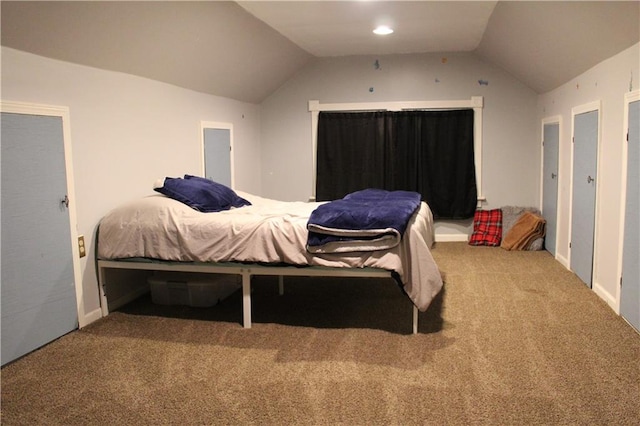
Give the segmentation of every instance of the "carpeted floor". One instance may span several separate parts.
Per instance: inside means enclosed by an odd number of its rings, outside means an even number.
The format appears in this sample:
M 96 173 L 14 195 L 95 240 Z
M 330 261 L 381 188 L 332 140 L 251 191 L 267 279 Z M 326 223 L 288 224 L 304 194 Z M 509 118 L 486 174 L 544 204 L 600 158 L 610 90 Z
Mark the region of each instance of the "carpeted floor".
M 432 252 L 446 278 L 445 290 L 426 313 L 420 313 L 419 335 L 411 335 L 411 305 L 392 280 L 288 278 L 284 297 L 277 294 L 277 279 L 265 277 L 254 280 L 252 330 L 241 329 L 241 294 L 235 294 L 211 309 L 156 306 L 146 297 L 3 368 L 1 419 L 3 425 L 178 425 L 232 424 L 453 425 L 528 425 L 533 424 L 636 425 L 640 419 L 640 336 L 589 289 L 545 252 L 508 252 L 499 248 L 471 247 L 463 243 L 439 243 Z

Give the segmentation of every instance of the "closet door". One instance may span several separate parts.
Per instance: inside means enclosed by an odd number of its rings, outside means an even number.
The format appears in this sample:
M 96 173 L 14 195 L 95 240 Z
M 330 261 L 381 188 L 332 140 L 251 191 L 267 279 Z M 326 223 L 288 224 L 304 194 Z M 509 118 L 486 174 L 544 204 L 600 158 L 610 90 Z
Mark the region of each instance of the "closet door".
M 1 261 L 1 361 L 3 365 L 77 328 L 78 317 L 68 202 L 74 202 L 68 198 L 64 147 L 63 125 L 61 117 L 8 113 L 3 112 L 1 116 L 1 227 L 2 256 Z
M 544 150 L 543 165 L 543 201 L 542 212 L 546 222 L 545 249 L 555 256 L 556 250 L 557 205 L 558 189 L 558 164 L 559 142 L 559 123 L 548 123 L 543 125 L 543 146 Z
M 640 332 L 640 227 L 639 223 L 640 207 L 640 100 L 628 103 L 627 168 L 623 255 L 622 283 L 620 299 L 620 314 Z
M 219 123 L 203 123 L 203 137 L 204 169 L 204 176 L 207 178 L 233 188 L 231 153 L 232 155 L 232 128 L 231 124 Z
M 598 109 L 574 115 L 573 160 L 573 182 L 571 236 L 571 268 L 587 286 L 592 287 L 594 247 L 594 237 L 596 202 L 596 189 L 598 133 Z

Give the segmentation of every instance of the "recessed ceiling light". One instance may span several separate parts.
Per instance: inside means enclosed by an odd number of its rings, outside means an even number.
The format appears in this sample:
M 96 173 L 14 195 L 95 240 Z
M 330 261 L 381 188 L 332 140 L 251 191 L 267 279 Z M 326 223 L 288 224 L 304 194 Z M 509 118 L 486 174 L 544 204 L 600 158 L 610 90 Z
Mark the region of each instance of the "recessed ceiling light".
M 378 35 L 387 35 L 393 33 L 393 29 L 385 25 L 381 25 L 374 29 L 373 32 L 374 33 Z

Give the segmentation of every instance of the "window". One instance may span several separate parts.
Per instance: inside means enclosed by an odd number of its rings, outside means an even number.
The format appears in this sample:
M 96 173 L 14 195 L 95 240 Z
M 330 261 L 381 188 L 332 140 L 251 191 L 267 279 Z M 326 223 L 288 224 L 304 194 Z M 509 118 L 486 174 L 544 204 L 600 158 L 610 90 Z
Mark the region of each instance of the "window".
M 472 217 L 481 193 L 481 150 L 482 98 L 474 98 L 470 101 L 355 104 L 321 104 L 312 101 L 309 106 L 312 113 L 314 166 L 314 195 L 319 201 L 340 198 L 350 192 L 367 187 L 376 187 L 390 190 L 401 189 L 419 192 L 429 204 L 436 218 L 457 219 Z

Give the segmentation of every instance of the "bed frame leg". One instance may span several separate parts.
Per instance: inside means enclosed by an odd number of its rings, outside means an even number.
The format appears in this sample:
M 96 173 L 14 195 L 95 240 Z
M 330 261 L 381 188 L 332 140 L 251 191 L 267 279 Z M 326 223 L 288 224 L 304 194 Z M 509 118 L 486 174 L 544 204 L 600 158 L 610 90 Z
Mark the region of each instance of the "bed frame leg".
M 105 317 L 109 314 L 108 303 L 105 286 L 106 286 L 106 273 L 104 268 L 98 265 L 99 292 L 101 312 L 103 317 Z
M 278 278 L 279 290 L 279 294 L 281 297 L 284 293 L 284 277 L 285 276 L 281 275 Z
M 418 309 L 414 304 L 413 309 L 413 334 L 417 334 L 418 332 Z
M 242 272 L 242 284 L 243 306 L 243 327 L 248 329 L 252 327 L 251 312 L 251 277 L 250 273 L 246 272 Z

